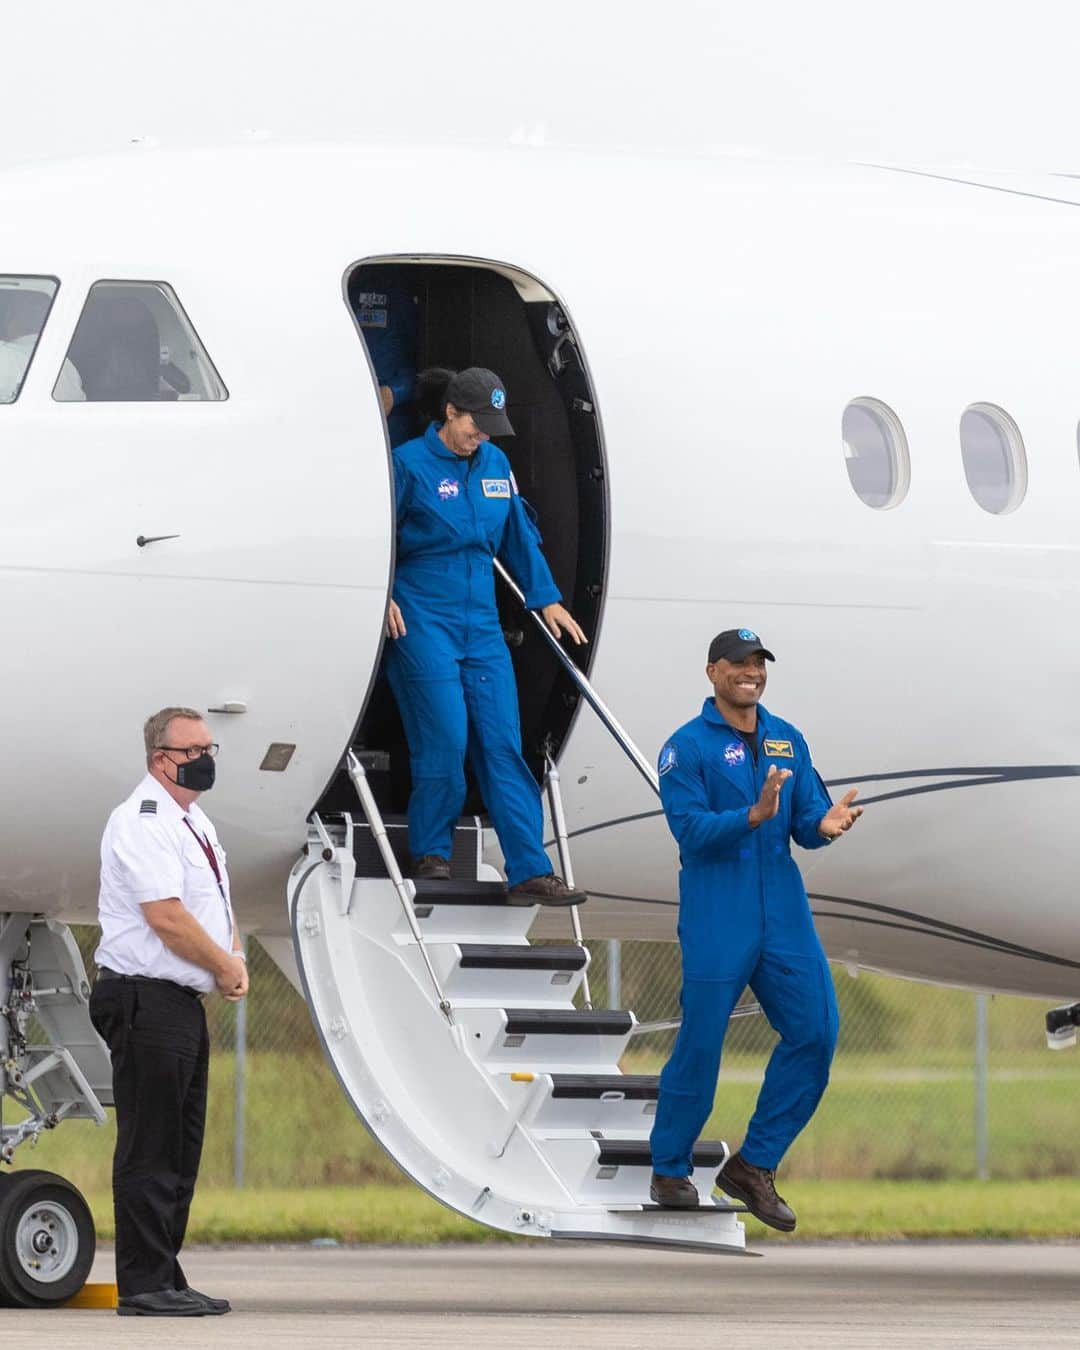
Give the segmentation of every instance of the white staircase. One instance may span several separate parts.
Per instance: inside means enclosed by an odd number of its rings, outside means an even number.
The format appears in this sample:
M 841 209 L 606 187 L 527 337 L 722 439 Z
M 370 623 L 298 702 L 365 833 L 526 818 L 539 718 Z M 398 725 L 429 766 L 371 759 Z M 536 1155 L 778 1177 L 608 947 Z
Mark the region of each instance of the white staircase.
M 288 896 L 297 966 L 324 1047 L 342 1088 L 369 1130 L 414 1181 L 450 1208 L 497 1229 L 539 1237 L 581 1238 L 745 1254 L 741 1207 L 711 1198 L 717 1171 L 727 1155 L 723 1143 L 699 1144 L 693 1177 L 702 1201 L 698 1210 L 662 1210 L 649 1202 L 649 1137 L 657 1094 L 656 1078 L 622 1075 L 618 1064 L 636 1025 L 632 1012 L 575 1008 L 574 997 L 587 979 L 588 953 L 582 944 L 531 946 L 527 937 L 536 909 L 510 906 L 498 875 L 480 861 L 479 822 L 465 822 L 457 834 L 450 882 L 404 880 L 358 760 L 350 754 L 349 766 L 368 819 L 314 820 L 307 849 L 290 874 Z M 561 808 L 551 813 L 561 834 Z

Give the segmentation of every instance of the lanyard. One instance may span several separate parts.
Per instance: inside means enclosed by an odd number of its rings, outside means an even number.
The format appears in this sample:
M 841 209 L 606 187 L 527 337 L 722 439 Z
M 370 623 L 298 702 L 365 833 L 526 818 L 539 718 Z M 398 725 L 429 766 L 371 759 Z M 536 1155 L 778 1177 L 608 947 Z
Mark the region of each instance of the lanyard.
M 225 908 L 227 917 L 231 919 L 231 912 L 222 879 L 220 867 L 214 850 L 206 837 L 196 830 L 188 817 L 183 816 L 184 823 L 197 841 L 205 854 L 212 870 Z

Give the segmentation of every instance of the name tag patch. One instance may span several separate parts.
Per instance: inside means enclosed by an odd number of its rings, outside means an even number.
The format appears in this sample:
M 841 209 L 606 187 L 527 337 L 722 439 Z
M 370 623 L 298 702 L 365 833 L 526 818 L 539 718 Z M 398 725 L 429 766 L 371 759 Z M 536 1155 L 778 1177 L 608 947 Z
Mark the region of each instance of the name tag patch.
M 511 492 L 510 479 L 481 479 L 484 498 L 492 498 L 509 499 Z
M 773 757 L 794 758 L 792 743 L 787 740 L 765 739 L 763 743 L 763 751 L 767 757 Z

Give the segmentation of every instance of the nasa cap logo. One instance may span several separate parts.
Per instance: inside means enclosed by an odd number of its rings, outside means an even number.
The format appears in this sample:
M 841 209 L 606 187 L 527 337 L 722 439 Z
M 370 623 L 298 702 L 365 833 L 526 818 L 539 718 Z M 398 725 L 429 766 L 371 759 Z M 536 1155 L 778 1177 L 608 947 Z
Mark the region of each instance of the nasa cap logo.
M 776 661 L 773 653 L 765 647 L 757 634 L 752 630 L 745 628 L 734 630 L 726 630 L 717 635 L 710 644 L 708 651 L 708 663 L 711 664 L 722 658 L 737 663 L 756 653 L 761 653 L 767 660 Z
M 506 436 L 515 434 L 513 427 L 505 412 L 506 402 L 506 391 L 500 378 L 493 372 L 485 368 L 471 367 L 452 377 L 447 388 L 446 399 L 458 409 L 470 413 L 479 430 L 490 436 Z

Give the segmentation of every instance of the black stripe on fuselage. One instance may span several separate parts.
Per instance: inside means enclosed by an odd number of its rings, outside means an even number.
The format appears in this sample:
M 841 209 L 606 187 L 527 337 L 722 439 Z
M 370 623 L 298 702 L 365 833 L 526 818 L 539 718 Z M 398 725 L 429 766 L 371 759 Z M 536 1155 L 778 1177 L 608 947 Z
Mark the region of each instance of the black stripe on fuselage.
M 1080 963 L 1016 944 L 979 931 L 965 928 L 913 912 L 878 903 L 810 892 L 808 898 L 812 901 L 845 905 L 891 916 L 889 920 L 858 915 L 811 910 L 816 916 L 846 919 L 851 922 L 891 928 L 990 950 L 1000 954 L 1080 970 Z M 648 904 L 677 908 L 678 901 L 601 892 L 590 890 L 589 895 L 593 898 L 636 904 Z M 897 924 L 896 919 L 908 920 Z
M 909 770 L 826 779 L 828 788 L 877 782 L 900 781 L 921 778 L 947 779 L 951 781 L 929 783 L 862 798 L 860 804 L 865 805 L 911 796 L 965 788 L 1080 776 L 1080 765 L 1033 765 L 1027 766 L 952 767 L 933 769 Z M 662 808 L 599 822 L 568 832 L 568 838 L 576 838 L 622 825 L 663 816 Z M 548 840 L 546 846 L 553 846 L 555 840 Z

